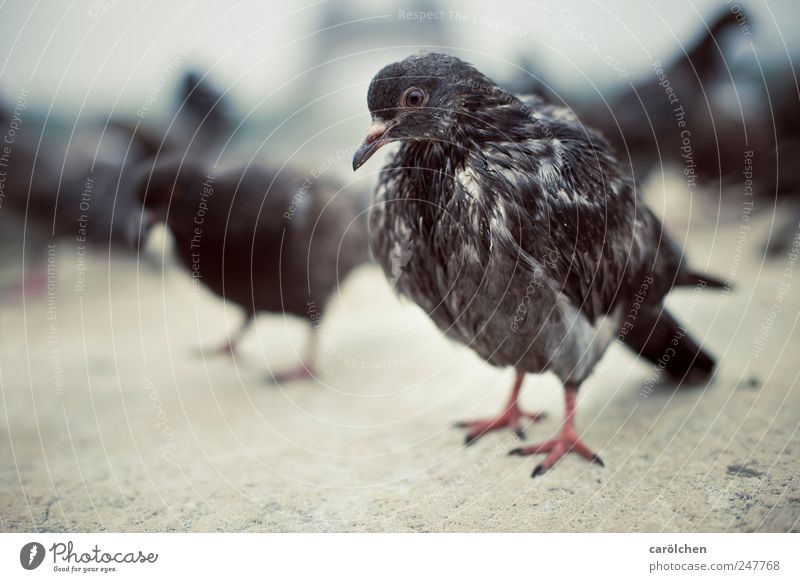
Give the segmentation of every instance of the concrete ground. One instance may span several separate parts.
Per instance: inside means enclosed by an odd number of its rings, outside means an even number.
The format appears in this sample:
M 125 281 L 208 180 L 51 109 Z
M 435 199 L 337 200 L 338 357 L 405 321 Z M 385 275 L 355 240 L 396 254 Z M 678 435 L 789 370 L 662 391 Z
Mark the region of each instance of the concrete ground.
M 614 346 L 580 394 L 577 419 L 585 440 L 606 460 L 604 469 L 570 455 L 540 479 L 529 478 L 536 459 L 505 456 L 518 442 L 511 434 L 493 433 L 467 449 L 452 421 L 495 413 L 506 399 L 513 373 L 491 368 L 467 350 L 444 339 L 416 307 L 398 301 L 376 268 L 367 265 L 348 280 L 324 321 L 317 379 L 278 386 L 267 383 L 268 370 L 278 371 L 296 363 L 307 329 L 297 321 L 263 315 L 235 361 L 222 357 L 201 359 L 191 353 L 197 345 L 218 343 L 239 321 L 238 311 L 204 292 L 194 298 L 191 279 L 175 267 L 162 271 L 129 259 L 90 258 L 83 291 L 78 290 L 73 247 L 64 242 L 56 252 L 54 287 L 23 303 L 8 301 L 0 307 L 0 530 L 9 531 L 781 531 L 800 529 L 800 395 L 798 383 L 800 276 L 788 255 L 762 263 L 758 249 L 769 223 L 766 215 L 743 237 L 734 210 L 726 227 L 704 219 L 689 230 L 688 250 L 694 264 L 737 281 L 733 293 L 677 291 L 669 305 L 722 361 L 718 373 L 708 387 L 675 390 L 662 384 L 647 392 L 653 369 Z M 548 411 L 548 419 L 528 429 L 528 441 L 544 440 L 558 430 L 563 413 L 561 388 L 552 377 L 528 377 L 522 395 L 526 407 Z

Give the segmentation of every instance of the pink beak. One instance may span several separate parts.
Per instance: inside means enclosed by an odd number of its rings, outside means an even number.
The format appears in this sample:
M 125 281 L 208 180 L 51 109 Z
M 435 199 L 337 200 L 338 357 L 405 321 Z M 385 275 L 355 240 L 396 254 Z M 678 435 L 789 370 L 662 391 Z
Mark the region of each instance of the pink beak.
M 374 121 L 369 127 L 362 143 L 356 151 L 353 158 L 353 170 L 355 171 L 365 163 L 379 148 L 386 144 L 389 140 L 385 139 L 385 135 L 391 127 L 380 121 Z

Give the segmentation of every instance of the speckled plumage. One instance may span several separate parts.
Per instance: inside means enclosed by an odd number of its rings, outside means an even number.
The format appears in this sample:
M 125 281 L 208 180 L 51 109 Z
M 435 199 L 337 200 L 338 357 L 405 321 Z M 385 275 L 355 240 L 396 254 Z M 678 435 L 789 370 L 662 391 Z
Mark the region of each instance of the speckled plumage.
M 648 338 L 656 327 L 666 332 L 676 322 L 661 314 L 663 298 L 674 284 L 689 284 L 699 280 L 685 268 L 681 252 L 669 239 L 658 220 L 637 198 L 634 186 L 602 137 L 579 123 L 570 110 L 508 94 L 468 64 L 451 56 L 425 53 L 385 67 L 372 81 L 367 99 L 376 123 L 389 128 L 383 140 L 401 143 L 382 171 L 370 223 L 372 252 L 389 276 L 396 249 L 404 245 L 410 250 L 402 275 L 396 278 L 395 289 L 420 305 L 447 335 L 469 346 L 494 366 L 513 366 L 519 373 L 553 371 L 563 382 L 576 386 L 587 377 L 620 329 L 625 312 L 630 308 L 645 281 L 652 281 L 640 306 L 642 315 L 627 339 L 631 348 L 648 356 L 666 346 L 649 345 Z M 681 345 L 688 350 L 669 370 L 679 375 L 693 368 L 710 371 L 714 363 L 688 339 Z M 421 87 L 426 97 L 424 108 L 404 108 L 398 100 L 408 86 Z

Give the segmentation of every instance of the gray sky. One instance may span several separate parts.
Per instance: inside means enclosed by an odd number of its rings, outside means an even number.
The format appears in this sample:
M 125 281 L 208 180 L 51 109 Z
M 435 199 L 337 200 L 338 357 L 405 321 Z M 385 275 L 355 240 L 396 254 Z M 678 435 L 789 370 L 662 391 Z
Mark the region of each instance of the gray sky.
M 347 107 L 363 107 L 364 86 L 380 65 L 414 51 L 410 48 L 384 49 L 387 45 L 431 43 L 422 25 L 399 14 L 413 10 L 418 2 L 363 1 L 349 2 L 278 2 L 197 0 L 193 2 L 86 0 L 60 2 L 13 0 L 0 4 L 0 95 L 9 100 L 23 86 L 31 91 L 30 99 L 36 106 L 94 110 L 115 106 L 123 111 L 135 111 L 149 94 L 154 97 L 154 111 L 169 104 L 178 70 L 188 64 L 210 73 L 220 86 L 229 87 L 240 105 L 285 108 L 310 100 L 291 79 L 307 70 L 318 38 L 323 10 L 347 8 L 354 18 L 377 24 L 394 23 L 395 36 L 370 36 L 367 24 L 342 25 L 350 44 L 334 57 L 342 59 L 324 69 L 325 90 L 337 92 L 333 101 Z M 745 6 L 755 30 L 751 39 L 764 59 L 785 56 L 784 39 L 797 55 L 800 6 L 793 0 L 732 3 L 707 0 L 660 2 L 521 0 L 471 0 L 441 4 L 442 25 L 455 52 L 460 48 L 483 70 L 499 80 L 512 74 L 515 55 L 527 55 L 553 84 L 562 88 L 583 90 L 590 81 L 605 86 L 625 80 L 600 57 L 615 61 L 634 77 L 650 72 L 652 59 L 669 56 L 681 42 L 691 41 L 706 20 L 723 10 Z M 163 69 L 180 54 L 175 71 Z M 573 13 L 567 28 L 563 8 Z

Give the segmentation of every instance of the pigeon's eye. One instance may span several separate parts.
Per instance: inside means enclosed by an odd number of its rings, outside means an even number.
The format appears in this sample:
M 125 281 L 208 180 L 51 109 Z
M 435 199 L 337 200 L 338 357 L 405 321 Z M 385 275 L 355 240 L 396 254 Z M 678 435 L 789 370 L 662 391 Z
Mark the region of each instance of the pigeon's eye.
M 404 93 L 403 102 L 406 107 L 419 107 L 424 103 L 425 99 L 425 93 L 421 89 L 417 88 L 411 88 Z

